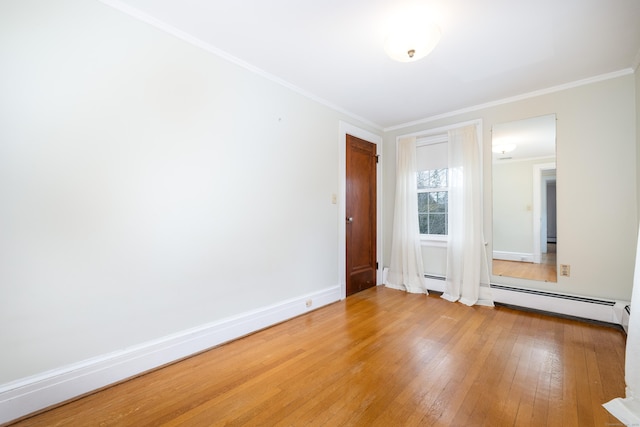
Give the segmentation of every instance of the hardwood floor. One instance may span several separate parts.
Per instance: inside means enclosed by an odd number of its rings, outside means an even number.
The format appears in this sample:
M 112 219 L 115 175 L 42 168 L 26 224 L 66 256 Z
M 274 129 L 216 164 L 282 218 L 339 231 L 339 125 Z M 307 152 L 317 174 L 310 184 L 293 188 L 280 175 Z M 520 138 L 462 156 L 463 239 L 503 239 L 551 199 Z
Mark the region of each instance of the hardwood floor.
M 542 253 L 541 262 L 537 264 L 530 262 L 507 261 L 505 260 L 493 259 L 492 264 L 493 274 L 497 276 L 504 276 L 550 282 L 557 282 L 557 261 L 556 244 L 548 243 L 548 253 Z
M 324 425 L 379 426 L 597 426 L 620 425 L 600 404 L 624 394 L 624 335 L 619 329 L 506 308 L 469 307 L 445 301 L 435 295 L 425 296 L 376 287 L 294 319 L 19 422 L 14 426 L 51 426 L 62 425 L 95 426 L 158 426 L 219 426 L 223 425 L 278 426 Z
M 536 264 L 528 262 L 524 262 L 500 260 L 493 259 L 493 274 L 497 276 L 503 276 L 527 279 L 550 282 L 557 282 L 557 270 L 555 265 L 541 264 Z

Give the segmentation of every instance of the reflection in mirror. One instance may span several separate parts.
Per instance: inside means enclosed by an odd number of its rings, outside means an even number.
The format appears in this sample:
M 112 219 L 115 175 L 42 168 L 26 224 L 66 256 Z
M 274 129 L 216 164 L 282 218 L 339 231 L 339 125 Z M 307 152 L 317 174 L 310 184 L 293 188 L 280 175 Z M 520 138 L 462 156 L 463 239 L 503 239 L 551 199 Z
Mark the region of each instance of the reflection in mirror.
M 556 253 L 556 118 L 553 114 L 544 116 L 495 125 L 492 129 L 493 216 L 493 275 L 552 282 L 557 282 Z

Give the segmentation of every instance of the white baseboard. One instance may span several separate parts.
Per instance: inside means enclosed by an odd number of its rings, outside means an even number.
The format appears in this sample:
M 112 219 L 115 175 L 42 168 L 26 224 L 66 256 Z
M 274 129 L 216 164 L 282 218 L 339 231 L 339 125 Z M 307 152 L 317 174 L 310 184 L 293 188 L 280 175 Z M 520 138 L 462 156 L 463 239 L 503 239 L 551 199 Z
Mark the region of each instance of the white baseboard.
M 493 259 L 504 260 L 508 261 L 529 262 L 534 262 L 534 255 L 531 253 L 507 252 L 505 251 L 493 251 Z
M 0 425 L 38 411 L 184 358 L 300 315 L 341 299 L 340 285 L 278 303 L 273 305 L 225 319 L 145 343 L 23 379 L 0 385 Z

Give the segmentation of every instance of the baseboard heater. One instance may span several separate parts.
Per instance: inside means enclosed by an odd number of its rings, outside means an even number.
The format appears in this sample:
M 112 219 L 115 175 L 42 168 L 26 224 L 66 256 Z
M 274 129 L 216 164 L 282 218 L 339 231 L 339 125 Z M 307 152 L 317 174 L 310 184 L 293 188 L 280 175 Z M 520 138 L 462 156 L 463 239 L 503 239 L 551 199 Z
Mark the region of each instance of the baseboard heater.
M 628 333 L 628 329 L 629 323 L 630 313 L 631 309 L 629 304 L 627 305 L 626 305 L 623 313 L 622 326 L 625 331 L 625 333 Z
M 595 298 L 576 295 L 556 293 L 542 290 L 530 289 L 493 283 L 490 284 L 494 301 L 496 303 L 560 315 L 607 323 L 620 326 L 626 331 L 630 312 L 629 302 Z M 425 274 L 425 279 L 428 291 L 445 292 L 445 277 L 441 276 Z
M 624 327 L 624 309 L 628 302 L 579 296 L 580 295 L 563 294 L 546 291 L 509 286 L 491 283 L 493 297 L 495 302 L 563 315 L 607 323 Z
M 496 284 L 491 284 L 491 289 L 498 289 L 513 292 L 520 292 L 535 295 L 543 296 L 553 298 L 558 298 L 563 299 L 583 302 L 593 304 L 597 304 L 607 306 L 614 306 L 616 301 L 610 300 L 603 300 L 565 294 L 560 294 L 537 290 L 532 289 L 520 288 L 513 287 Z

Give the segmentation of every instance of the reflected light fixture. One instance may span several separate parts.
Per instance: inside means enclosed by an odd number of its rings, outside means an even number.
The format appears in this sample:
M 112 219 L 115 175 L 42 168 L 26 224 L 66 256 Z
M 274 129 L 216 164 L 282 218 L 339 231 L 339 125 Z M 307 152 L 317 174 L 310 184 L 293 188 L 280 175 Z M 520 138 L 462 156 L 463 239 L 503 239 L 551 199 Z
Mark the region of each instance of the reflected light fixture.
M 384 48 L 386 53 L 393 59 L 402 62 L 411 62 L 416 61 L 426 56 L 435 48 L 439 41 L 441 36 L 441 30 L 436 24 L 406 24 L 402 27 L 398 27 L 390 33 L 385 42 Z
M 516 149 L 516 144 L 498 144 L 500 145 L 496 145 L 492 146 L 492 152 L 498 154 L 505 154 L 511 152 Z

